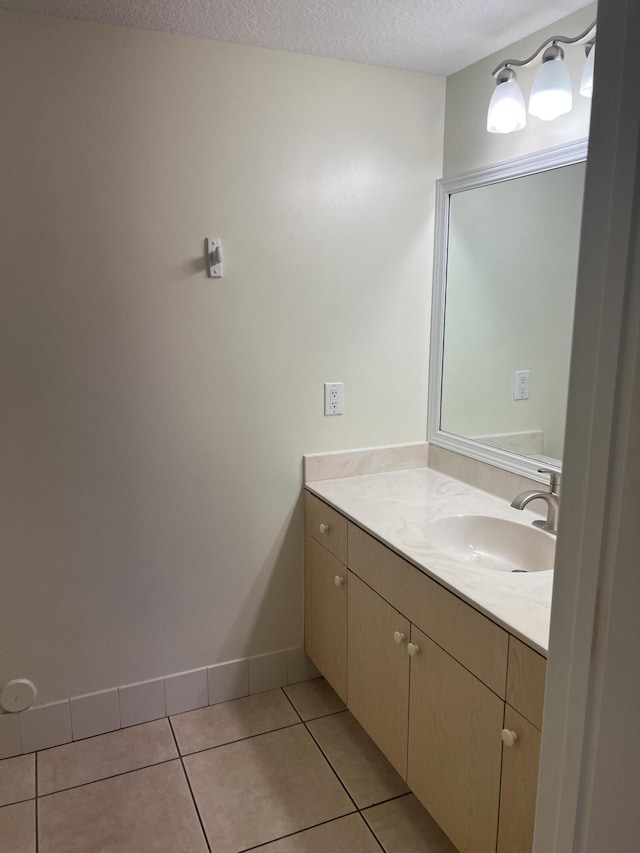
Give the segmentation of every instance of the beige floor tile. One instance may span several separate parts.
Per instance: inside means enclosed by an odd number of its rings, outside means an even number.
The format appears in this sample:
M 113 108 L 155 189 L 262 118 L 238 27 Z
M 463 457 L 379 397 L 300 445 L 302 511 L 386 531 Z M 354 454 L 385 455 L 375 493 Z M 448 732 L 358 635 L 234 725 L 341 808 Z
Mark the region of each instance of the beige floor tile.
M 296 724 L 299 720 L 291 705 L 279 688 L 275 690 L 211 706 L 183 714 L 173 716 L 171 720 L 180 750 L 183 755 L 221 745 L 259 734 Z
M 313 735 L 359 808 L 363 808 L 403 794 L 409 790 L 399 775 L 362 728 L 348 711 L 311 721 L 308 726 Z
M 323 677 L 309 681 L 288 686 L 284 689 L 293 704 L 303 720 L 308 720 L 345 710 L 346 706 Z
M 35 853 L 36 849 L 35 814 L 35 800 L 0 807 L 0 850 L 10 853 Z
M 38 795 L 47 794 L 155 764 L 179 757 L 167 718 L 155 721 L 57 747 L 38 753 Z
M 258 736 L 185 757 L 184 762 L 213 853 L 235 853 L 354 811 L 353 805 L 305 728 L 300 725 Z
M 456 849 L 413 794 L 365 810 L 363 815 L 382 844 L 387 853 L 457 853 Z
M 257 848 L 256 853 L 381 853 L 379 845 L 361 817 L 353 814 Z
M 35 798 L 35 758 L 34 753 L 0 761 L 0 806 Z
M 180 761 L 172 761 L 39 798 L 39 853 L 149 853 L 206 853 L 206 844 Z

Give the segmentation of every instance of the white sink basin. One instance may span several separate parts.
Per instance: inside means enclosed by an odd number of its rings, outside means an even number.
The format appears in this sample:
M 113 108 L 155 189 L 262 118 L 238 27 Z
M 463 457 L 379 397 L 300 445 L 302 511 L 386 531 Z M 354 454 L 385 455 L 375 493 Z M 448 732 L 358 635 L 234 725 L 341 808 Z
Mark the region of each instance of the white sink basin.
M 448 516 L 429 523 L 425 527 L 426 539 L 434 550 L 471 568 L 480 568 L 503 572 L 536 572 L 552 570 L 555 557 L 555 537 L 537 528 L 495 517 L 474 515 Z

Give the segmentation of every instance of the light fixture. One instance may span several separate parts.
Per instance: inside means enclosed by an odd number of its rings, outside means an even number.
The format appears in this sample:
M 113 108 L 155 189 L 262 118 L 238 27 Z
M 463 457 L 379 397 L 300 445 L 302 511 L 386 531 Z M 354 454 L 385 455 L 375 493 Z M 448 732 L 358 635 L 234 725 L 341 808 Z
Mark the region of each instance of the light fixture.
M 572 89 L 571 78 L 564 62 L 564 52 L 561 47 L 554 43 L 543 52 L 542 65 L 535 78 L 532 88 L 529 103 L 529 113 L 545 121 L 549 121 L 569 112 L 572 107 Z
M 496 87 L 489 106 L 487 121 L 487 131 L 494 133 L 509 133 L 524 128 L 526 123 L 526 112 L 523 94 L 517 82 L 517 75 L 510 67 L 505 67 L 498 74 Z
M 587 57 L 582 76 L 580 87 L 580 94 L 591 99 L 593 92 L 594 69 L 595 59 L 595 44 L 590 42 L 585 47 Z
M 529 104 L 529 113 L 547 122 L 569 112 L 572 107 L 572 87 L 570 75 L 564 61 L 564 50 L 560 45 L 586 44 L 587 58 L 580 87 L 580 93 L 590 98 L 593 87 L 593 78 L 596 20 L 587 29 L 576 37 L 554 36 L 544 41 L 531 56 L 523 60 L 505 60 L 494 69 L 492 76 L 496 78 L 497 85 L 490 102 L 487 120 L 487 131 L 495 133 L 508 133 L 524 128 L 526 119 L 523 95 L 517 82 L 514 67 L 532 67 L 541 55 L 542 63 L 533 83 Z

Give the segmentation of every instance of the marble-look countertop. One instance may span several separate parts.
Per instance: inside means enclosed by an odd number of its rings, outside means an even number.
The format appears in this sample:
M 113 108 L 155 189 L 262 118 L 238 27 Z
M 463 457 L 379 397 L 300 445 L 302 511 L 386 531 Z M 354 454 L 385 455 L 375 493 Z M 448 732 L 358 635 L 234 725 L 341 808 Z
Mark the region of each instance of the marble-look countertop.
M 537 516 L 527 511 L 514 510 L 506 501 L 429 468 L 413 469 L 306 483 L 306 488 L 417 567 L 533 648 L 546 656 L 548 648 L 553 571 L 525 573 L 505 573 L 477 567 L 469 568 L 430 547 L 425 528 L 429 522 L 445 516 L 468 514 L 490 515 L 527 525 Z

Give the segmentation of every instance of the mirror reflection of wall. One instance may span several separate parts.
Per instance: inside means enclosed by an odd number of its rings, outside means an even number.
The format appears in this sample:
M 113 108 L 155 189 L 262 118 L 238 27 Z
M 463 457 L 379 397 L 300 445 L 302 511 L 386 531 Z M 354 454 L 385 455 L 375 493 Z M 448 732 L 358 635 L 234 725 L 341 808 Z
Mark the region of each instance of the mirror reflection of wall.
M 580 163 L 459 192 L 451 195 L 447 270 L 441 416 L 440 429 L 557 465 L 562 458 L 585 166 Z M 515 400 L 515 372 L 528 371 L 528 398 Z

